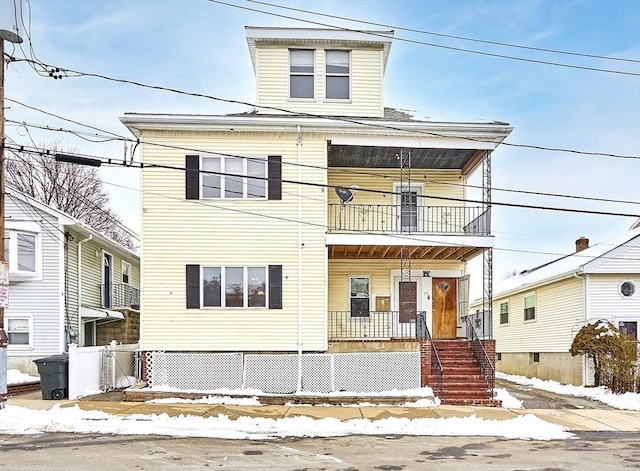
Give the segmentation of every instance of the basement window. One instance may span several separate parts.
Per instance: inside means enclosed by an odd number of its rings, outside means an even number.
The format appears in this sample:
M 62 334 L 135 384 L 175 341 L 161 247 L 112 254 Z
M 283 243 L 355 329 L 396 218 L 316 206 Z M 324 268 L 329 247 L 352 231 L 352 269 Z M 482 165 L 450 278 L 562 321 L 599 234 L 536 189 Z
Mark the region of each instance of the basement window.
M 536 352 L 534 353 L 530 353 L 530 362 L 533 363 L 539 363 L 540 361 L 540 353 Z

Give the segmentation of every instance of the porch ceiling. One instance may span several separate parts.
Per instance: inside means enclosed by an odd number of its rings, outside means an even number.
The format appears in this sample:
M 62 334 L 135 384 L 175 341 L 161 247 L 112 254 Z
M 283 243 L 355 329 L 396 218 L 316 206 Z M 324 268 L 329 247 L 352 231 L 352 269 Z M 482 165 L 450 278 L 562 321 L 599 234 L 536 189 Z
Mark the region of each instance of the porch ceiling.
M 387 168 L 399 168 L 398 157 L 401 148 L 393 147 L 363 146 L 347 145 L 333 145 L 329 142 L 328 151 L 328 167 Z M 463 169 L 464 174 L 466 169 L 476 166 L 485 151 L 474 149 L 424 148 L 411 148 L 411 167 L 421 169 Z
M 328 248 L 328 259 L 401 259 L 401 251 L 403 247 L 395 245 L 330 245 Z M 422 246 L 410 246 L 410 258 L 417 260 L 449 260 L 464 261 L 469 260 L 482 253 L 484 248 L 480 247 Z

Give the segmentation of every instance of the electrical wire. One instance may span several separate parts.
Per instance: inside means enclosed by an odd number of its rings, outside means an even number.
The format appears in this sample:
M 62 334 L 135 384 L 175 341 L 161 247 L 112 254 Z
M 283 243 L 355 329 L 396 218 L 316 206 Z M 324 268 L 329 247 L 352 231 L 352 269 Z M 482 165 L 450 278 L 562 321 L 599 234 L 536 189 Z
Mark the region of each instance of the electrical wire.
M 123 83 L 143 88 L 170 92 L 182 95 L 208 99 L 215 101 L 283 112 L 288 115 L 295 117 L 309 117 L 349 123 L 371 128 L 398 131 L 405 133 L 418 134 L 447 138 L 451 136 L 422 130 L 408 130 L 398 126 L 394 126 L 371 122 L 345 117 L 318 114 L 299 111 L 294 112 L 286 109 L 273 106 L 257 105 L 239 100 L 223 98 L 196 92 L 189 92 L 174 88 L 147 84 L 132 80 L 114 78 L 103 74 L 83 72 L 61 68 L 55 68 L 68 77 L 93 77 L 117 83 Z M 640 156 L 616 154 L 612 153 L 580 151 L 572 149 L 558 148 L 524 144 L 509 143 L 504 141 L 499 144 L 505 146 L 566 153 L 640 160 Z M 463 136 L 455 136 L 461 139 L 472 142 L 491 143 L 495 142 Z M 26 62 L 30 59 L 23 59 L 5 54 L 11 62 Z M 421 123 L 419 120 L 412 123 Z M 42 65 L 46 67 L 53 67 L 48 65 Z
M 299 12 L 312 15 L 342 20 L 351 22 L 364 24 L 421 34 L 472 42 L 526 50 L 549 53 L 598 59 L 616 61 L 635 63 L 640 63 L 640 60 L 608 56 L 604 56 L 584 53 L 559 50 L 527 46 L 467 37 L 453 35 L 387 24 L 340 16 L 297 8 L 256 0 L 245 0 L 245 1 L 281 9 Z M 305 21 L 303 18 L 298 21 Z
M 533 205 L 491 201 L 491 206 L 500 206 L 529 209 L 547 210 L 554 211 L 598 215 L 630 217 L 637 218 L 640 214 L 602 211 Z M 151 169 L 153 168 L 186 172 L 185 167 L 162 164 L 148 164 L 142 163 L 128 164 L 126 160 L 89 156 L 85 154 L 74 154 L 72 155 L 99 160 L 105 165 L 120 166 L 145 169 Z M 487 204 L 481 200 L 430 195 L 417 195 L 425 198 L 462 203 L 466 203 Z M 334 189 L 340 186 L 311 182 L 302 182 L 294 180 L 282 179 L 282 183 L 300 185 L 328 189 Z M 54 157 L 56 153 L 48 150 L 44 151 L 40 149 L 29 149 L 25 147 L 15 147 L 7 146 L 5 147 L 16 152 L 26 152 L 39 154 L 45 156 Z M 359 188 L 358 191 L 384 195 L 401 196 L 403 193 L 375 189 Z M 199 174 L 211 175 L 215 175 L 227 177 L 238 177 L 238 174 L 208 170 L 199 169 Z M 267 181 L 268 177 L 251 176 L 250 178 L 257 180 L 263 180 Z
M 582 70 L 624 75 L 631 76 L 640 76 L 640 73 L 584 66 L 532 59 L 474 50 L 455 47 L 398 37 L 394 37 L 394 39 L 404 42 L 449 50 L 485 56 L 538 64 Z M 386 38 L 388 37 L 383 34 L 365 30 L 352 29 L 315 21 L 290 16 L 229 3 L 219 0 L 208 0 L 209 2 L 244 10 L 296 21 L 332 28 L 337 30 L 354 32 Z

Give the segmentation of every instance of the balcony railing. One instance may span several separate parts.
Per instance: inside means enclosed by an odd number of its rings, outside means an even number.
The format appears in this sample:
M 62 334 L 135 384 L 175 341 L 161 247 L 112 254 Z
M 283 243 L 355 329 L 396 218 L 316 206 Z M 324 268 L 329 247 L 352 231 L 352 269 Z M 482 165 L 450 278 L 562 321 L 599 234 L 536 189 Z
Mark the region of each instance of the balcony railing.
M 352 315 L 351 311 L 330 311 L 328 314 L 328 336 L 329 340 L 352 340 L 356 339 L 363 340 L 406 339 L 417 339 L 418 335 L 416 331 L 416 317 L 420 318 L 420 313 L 408 322 L 400 322 L 400 315 L 399 311 L 371 311 L 366 315 Z
M 481 207 L 447 206 L 410 206 L 403 209 L 401 205 L 358 204 L 349 203 L 344 205 L 338 204 L 329 204 L 328 217 L 328 232 L 353 231 L 379 233 L 415 233 L 488 235 L 488 212 Z
M 105 284 L 100 285 L 102 305 L 103 308 L 126 308 L 139 309 L 140 301 L 140 294 L 139 289 L 133 287 L 127 284 L 121 283 L 113 283 L 115 284 L 103 285 Z

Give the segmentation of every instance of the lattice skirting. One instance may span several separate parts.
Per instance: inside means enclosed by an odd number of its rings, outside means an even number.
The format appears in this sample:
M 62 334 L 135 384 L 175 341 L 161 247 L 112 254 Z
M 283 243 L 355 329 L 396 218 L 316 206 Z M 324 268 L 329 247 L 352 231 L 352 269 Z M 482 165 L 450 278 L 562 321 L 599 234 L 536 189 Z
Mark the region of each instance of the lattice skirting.
M 305 354 L 300 357 L 296 354 L 253 354 L 231 353 L 227 354 L 199 353 L 179 353 L 154 351 L 146 353 L 148 381 L 151 387 L 174 388 L 185 391 L 197 391 L 254 389 L 268 393 L 283 394 L 296 392 L 300 368 L 302 373 L 302 392 L 314 392 L 325 393 L 338 391 L 361 392 L 377 392 L 420 388 L 420 352 Z

